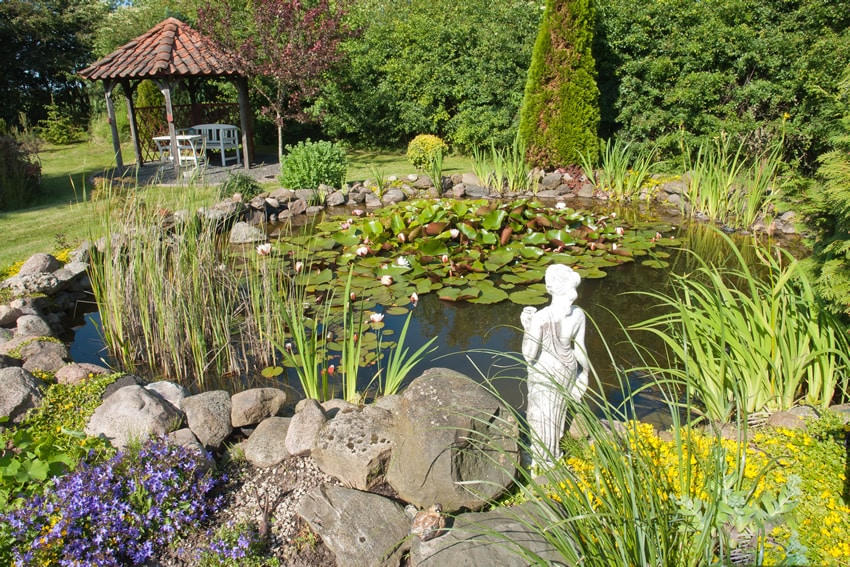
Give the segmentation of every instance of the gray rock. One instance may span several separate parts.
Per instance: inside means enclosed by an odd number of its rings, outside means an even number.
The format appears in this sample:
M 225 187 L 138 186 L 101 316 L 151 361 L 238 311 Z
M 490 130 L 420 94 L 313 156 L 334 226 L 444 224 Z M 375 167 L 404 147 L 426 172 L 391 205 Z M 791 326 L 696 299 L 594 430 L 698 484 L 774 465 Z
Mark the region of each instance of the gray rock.
M 297 512 L 311 527 L 334 554 L 339 567 L 378 567 L 399 565 L 402 553 L 410 546 L 407 538 L 409 522 L 401 505 L 381 496 L 344 487 L 321 485 L 304 495 L 297 505 Z
M 766 425 L 777 428 L 783 428 L 795 430 L 806 430 L 806 425 L 803 417 L 796 415 L 789 411 L 779 411 L 771 414 L 767 420 Z
M 490 192 L 489 188 L 484 187 L 476 185 L 465 185 L 465 195 L 470 198 L 481 198 L 489 196 Z
M 452 187 L 450 191 L 453 198 L 459 199 L 463 198 L 466 194 L 466 185 L 461 183 L 462 184 L 457 184 Z
M 661 185 L 660 190 L 661 191 L 670 195 L 677 195 L 682 196 L 687 193 L 688 186 L 685 181 L 673 180 L 675 181 L 669 181 Z
M 325 207 L 318 205 L 312 205 L 314 206 L 309 206 L 305 211 L 306 216 L 307 215 L 314 215 L 318 214 L 325 209 L 323 208 Z
M 391 205 L 405 200 L 406 196 L 402 190 L 395 188 L 390 188 L 384 192 L 381 201 L 386 205 Z
M 143 441 L 151 437 L 164 435 L 180 427 L 181 417 L 178 411 L 158 396 L 137 385 L 131 385 L 122 388 L 111 395 L 97 408 L 89 420 L 85 430 L 88 435 L 95 436 L 103 435 L 116 447 L 123 448 L 133 441 Z
M 269 417 L 278 416 L 286 404 L 287 398 L 285 391 L 275 388 L 254 388 L 232 395 L 231 400 L 231 424 L 234 428 L 257 424 Z
M 426 371 L 412 382 L 405 391 L 395 421 L 394 435 L 396 442 L 386 479 L 403 500 L 422 508 L 439 502 L 446 513 L 462 508 L 477 509 L 500 494 L 511 484 L 518 461 L 518 426 L 510 411 L 494 396 L 478 383 L 455 371 L 436 367 Z
M 170 403 L 174 407 L 179 410 L 183 411 L 183 400 L 190 395 L 187 389 L 174 382 L 163 380 L 144 385 L 145 389 L 158 395 Z
M 49 254 L 43 253 L 38 253 L 31 256 L 21 267 L 17 275 L 22 276 L 28 276 L 43 273 L 51 273 L 59 269 L 63 265 L 56 258 Z
M 0 354 L 0 369 L 4 368 L 13 367 L 21 367 L 22 363 L 21 360 L 4 354 Z
M 71 286 L 72 283 L 86 275 L 88 267 L 87 263 L 79 261 L 69 262 L 52 274 L 56 277 L 58 284 L 58 290 L 64 290 Z
M 50 295 L 56 291 L 59 287 L 59 280 L 51 273 L 38 273 L 29 275 L 17 275 L 2 282 L 2 287 L 7 287 L 11 289 L 14 295 L 19 296 L 36 294 L 40 293 Z
M 10 305 L 0 305 L 0 326 L 8 326 L 14 324 L 17 320 L 23 313 L 17 308 L 13 307 Z
M 91 376 L 107 374 L 111 371 L 98 365 L 87 363 L 69 363 L 57 370 L 55 376 L 57 383 L 73 385 L 83 383 Z
M 288 206 L 288 212 L 290 216 L 296 216 L 305 213 L 309 205 L 308 199 L 298 198 L 298 199 L 291 201 Z
M 222 442 L 229 436 L 233 429 L 230 422 L 231 408 L 231 402 L 229 393 L 221 390 L 202 393 L 184 398 L 182 404 L 188 426 L 205 448 L 214 449 L 219 448 Z
M 53 330 L 44 318 L 37 315 L 23 315 L 17 319 L 16 332 L 16 336 L 33 337 L 49 337 L 54 336 Z
M 592 198 L 595 193 L 595 187 L 590 183 L 588 182 L 581 185 L 580 189 L 576 192 L 576 196 L 583 198 Z
M 334 191 L 328 195 L 326 201 L 326 205 L 330 207 L 342 206 L 346 204 L 346 199 L 345 194 L 341 191 Z
M 392 427 L 392 417 L 389 412 L 372 406 L 366 406 L 361 409 L 340 411 L 335 417 L 326 423 L 319 433 L 312 451 L 312 457 L 323 472 L 340 480 L 343 484 L 362 490 L 367 490 L 382 482 L 393 446 Z
M 48 372 L 56 372 L 66 365 L 70 357 L 68 349 L 64 344 L 50 341 L 41 341 L 37 340 L 23 345 L 20 350 L 21 356 L 23 360 L 23 367 L 31 372 L 37 370 Z
M 264 232 L 258 228 L 242 221 L 235 223 L 230 233 L 229 240 L 230 244 L 247 244 L 259 242 L 264 242 L 267 238 Z
M 462 514 L 455 518 L 451 528 L 444 535 L 425 541 L 413 538 L 410 556 L 410 567 L 464 566 L 473 567 L 481 566 L 524 567 L 531 564 L 552 565 L 566 565 L 559 552 L 540 534 L 551 525 L 533 514 L 533 505 L 527 504 L 486 512 Z
M 463 173 L 459 182 L 465 185 L 473 185 L 482 186 L 484 185 L 483 180 L 479 179 L 478 176 L 473 173 Z
M 290 189 L 283 188 L 279 188 L 272 191 L 268 197 L 276 199 L 280 203 L 287 203 L 294 199 L 294 192 Z
M 101 396 L 102 400 L 105 400 L 113 394 L 126 386 L 144 386 L 148 384 L 144 379 L 136 375 L 128 374 L 124 374 L 108 385 Z
M 23 420 L 29 410 L 38 407 L 41 403 L 43 397 L 40 388 L 39 381 L 27 370 L 17 367 L 0 368 L 0 416 L 8 416 L 10 424 L 18 424 Z
M 298 189 L 294 190 L 295 199 L 302 200 L 306 202 L 313 202 L 317 200 L 319 194 L 317 190 L 309 189 Z
M 310 454 L 315 443 L 319 432 L 325 424 L 327 420 L 325 413 L 316 400 L 308 399 L 303 404 L 298 412 L 293 416 L 286 435 L 285 443 L 287 452 L 295 457 Z
M 255 466 L 265 468 L 273 466 L 290 457 L 285 445 L 285 441 L 291 418 L 277 417 L 269 417 L 261 422 L 247 440 L 242 444 L 246 460 Z
M 321 406 L 328 418 L 332 418 L 342 411 L 352 411 L 358 409 L 356 405 L 341 399 L 335 398 L 321 403 Z M 307 400 L 302 400 L 296 408 L 296 412 L 300 410 L 301 404 L 307 403 Z
M 368 208 L 380 208 L 383 204 L 380 198 L 375 194 L 371 192 L 365 193 L 364 204 Z
M 422 176 L 417 176 L 415 180 L 411 180 L 413 188 L 418 189 L 424 189 L 435 185 L 429 176 L 425 175 L 420 175 Z
M 556 188 L 562 184 L 563 175 L 555 170 L 554 172 L 550 172 L 544 175 L 542 179 L 540 180 L 539 185 L 543 190 L 552 190 Z

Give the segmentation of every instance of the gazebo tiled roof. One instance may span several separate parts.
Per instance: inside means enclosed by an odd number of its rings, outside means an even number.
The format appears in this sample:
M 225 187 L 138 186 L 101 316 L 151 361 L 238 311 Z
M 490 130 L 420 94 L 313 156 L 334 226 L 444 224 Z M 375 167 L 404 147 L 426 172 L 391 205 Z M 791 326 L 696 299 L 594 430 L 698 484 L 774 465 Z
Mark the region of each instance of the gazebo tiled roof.
M 224 77 L 245 76 L 244 72 L 233 57 L 226 54 L 214 43 L 188 25 L 174 18 L 168 18 L 150 30 L 79 72 L 81 76 L 90 80 L 201 77 Z

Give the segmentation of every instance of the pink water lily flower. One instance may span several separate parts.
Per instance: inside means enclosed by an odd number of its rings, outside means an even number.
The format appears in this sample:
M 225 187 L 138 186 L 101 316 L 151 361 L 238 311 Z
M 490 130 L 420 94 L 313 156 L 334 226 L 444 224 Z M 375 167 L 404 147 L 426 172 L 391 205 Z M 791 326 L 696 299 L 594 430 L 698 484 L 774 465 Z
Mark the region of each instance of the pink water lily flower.
M 356 209 L 352 211 L 352 214 L 359 217 L 363 215 L 364 213 L 364 211 L 360 209 Z
M 370 250 L 369 247 L 365 246 L 361 246 L 356 249 L 356 254 L 357 256 L 364 257 L 369 254 Z
M 623 227 L 618 227 L 620 226 L 616 227 L 615 231 L 617 235 L 621 236 L 623 235 L 625 231 Z
M 388 275 L 383 275 L 380 280 L 382 285 L 389 286 L 393 284 L 393 280 L 392 276 Z
M 256 249 L 259 255 L 264 256 L 266 256 L 270 254 L 272 249 L 272 245 L 269 243 L 263 243 L 265 244 L 260 244 Z

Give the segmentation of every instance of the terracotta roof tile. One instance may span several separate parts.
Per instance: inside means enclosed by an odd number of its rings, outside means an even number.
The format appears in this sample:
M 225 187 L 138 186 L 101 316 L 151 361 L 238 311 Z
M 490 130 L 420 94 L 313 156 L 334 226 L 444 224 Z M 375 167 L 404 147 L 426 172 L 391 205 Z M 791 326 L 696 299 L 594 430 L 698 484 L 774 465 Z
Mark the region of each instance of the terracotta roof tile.
M 130 78 L 139 79 L 161 77 L 211 76 L 245 76 L 243 69 L 234 58 L 224 52 L 210 40 L 186 24 L 174 18 L 168 18 L 150 30 L 79 72 L 82 77 L 94 80 L 121 78 Z

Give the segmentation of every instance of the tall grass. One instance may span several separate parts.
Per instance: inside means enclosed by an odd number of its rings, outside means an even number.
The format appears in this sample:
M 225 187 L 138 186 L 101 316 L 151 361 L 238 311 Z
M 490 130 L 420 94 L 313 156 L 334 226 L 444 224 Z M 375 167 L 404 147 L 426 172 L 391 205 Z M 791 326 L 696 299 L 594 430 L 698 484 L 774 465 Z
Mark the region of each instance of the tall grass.
M 779 138 L 773 146 L 755 156 L 747 156 L 744 151 L 746 144 L 744 139 L 735 147 L 730 138 L 724 135 L 713 143 L 704 142 L 695 150 L 685 151 L 685 167 L 689 175 L 688 196 L 693 212 L 703 213 L 713 220 L 738 228 L 748 228 L 766 211 L 772 195 L 778 190 L 781 183 L 782 159 L 784 137 Z
M 531 179 L 529 166 L 526 160 L 526 146 L 520 137 L 516 136 L 511 145 L 503 148 L 497 148 L 493 141 L 488 152 L 477 148 L 473 150 L 473 171 L 482 183 L 500 194 L 505 191 L 518 192 L 529 190 L 536 191 L 536 183 Z
M 610 139 L 600 143 L 600 170 L 596 172 L 595 165 L 589 157 L 581 154 L 582 167 L 586 176 L 591 180 L 598 189 L 611 193 L 614 199 L 622 201 L 629 201 L 638 197 L 644 183 L 649 179 L 657 154 L 657 148 L 645 149 L 639 149 L 630 142 L 624 142 L 619 139 L 613 141 Z
M 713 265 L 695 256 L 698 267 L 691 273 L 674 277 L 673 293 L 637 292 L 642 296 L 656 301 L 666 312 L 635 325 L 633 329 L 649 332 L 661 339 L 678 364 L 672 369 L 653 367 L 650 371 L 689 384 L 710 419 L 724 423 L 733 418 L 735 407 L 742 407 L 748 415 L 766 411 L 787 410 L 803 399 L 809 405 L 825 408 L 836 398 L 846 398 L 850 368 L 850 352 L 845 328 L 836 318 L 820 307 L 809 274 L 785 250 L 775 249 L 776 257 L 764 249 L 756 249 L 758 265 L 750 268 L 738 246 L 727 236 L 722 235 L 735 261 L 730 267 Z
M 222 246 L 215 224 L 194 217 L 166 228 L 158 211 L 150 210 L 138 201 L 130 200 L 125 206 L 106 212 L 102 233 L 112 235 L 104 239 L 102 248 L 93 258 L 91 272 L 93 291 L 100 311 L 103 335 L 110 352 L 123 368 L 133 370 L 141 363 L 153 375 L 164 375 L 189 385 L 202 387 L 210 377 L 243 373 L 248 365 L 247 355 L 254 350 L 258 335 L 245 325 L 246 300 L 240 290 L 241 273 L 229 261 L 227 248 Z

